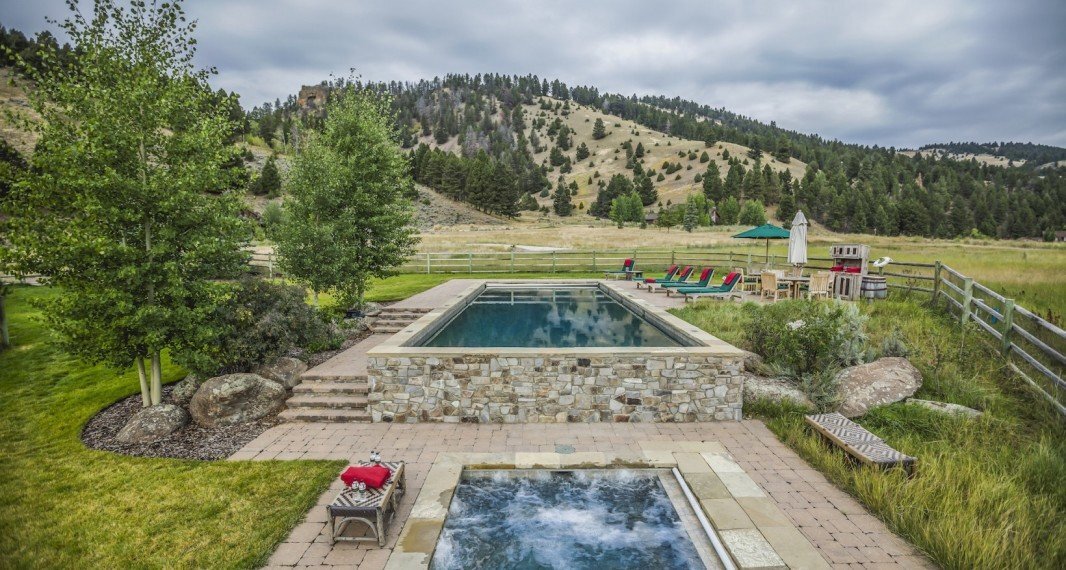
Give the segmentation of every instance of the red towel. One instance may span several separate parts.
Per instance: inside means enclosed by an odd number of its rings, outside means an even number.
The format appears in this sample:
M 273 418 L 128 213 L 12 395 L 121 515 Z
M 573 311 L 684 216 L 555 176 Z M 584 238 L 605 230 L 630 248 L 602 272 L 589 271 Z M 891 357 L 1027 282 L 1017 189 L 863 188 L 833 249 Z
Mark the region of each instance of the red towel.
M 847 273 L 861 273 L 862 268 L 860 267 L 848 267 L 843 270 Z
M 340 476 L 345 485 L 350 487 L 354 483 L 361 482 L 365 483 L 368 488 L 374 489 L 382 487 L 391 475 L 390 469 L 381 465 L 374 465 L 372 466 L 350 466 L 345 469 Z
M 830 271 L 835 272 L 840 272 L 844 270 L 844 267 L 841 265 L 837 265 L 839 266 L 835 266 L 831 267 Z
M 739 278 L 740 274 L 736 272 L 730 272 L 723 281 L 723 285 L 730 285 Z

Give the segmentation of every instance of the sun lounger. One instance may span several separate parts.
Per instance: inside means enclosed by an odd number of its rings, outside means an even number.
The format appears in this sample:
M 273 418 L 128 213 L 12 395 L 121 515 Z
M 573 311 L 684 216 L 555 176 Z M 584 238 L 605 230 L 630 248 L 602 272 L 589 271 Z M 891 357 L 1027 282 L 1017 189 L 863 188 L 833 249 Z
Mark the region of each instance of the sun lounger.
M 678 274 L 678 265 L 674 264 L 674 265 L 669 266 L 664 277 L 659 279 L 653 278 L 645 278 L 647 279 L 637 281 L 637 288 L 639 289 L 646 284 L 672 282 L 674 277 Z
M 621 270 L 605 271 L 604 274 L 604 279 L 615 278 L 623 278 L 627 280 L 631 279 L 635 275 L 642 275 L 642 272 L 634 271 L 634 260 L 631 258 L 626 258 L 623 263 Z
M 648 284 L 648 289 L 653 292 L 657 291 L 668 291 L 669 289 L 681 287 L 706 287 L 713 277 L 714 267 L 707 267 L 702 270 L 699 281 L 695 283 L 678 282 L 662 283 L 656 283 Z
M 724 296 L 732 293 L 738 288 L 738 284 L 742 282 L 742 274 L 735 272 L 731 272 L 724 279 L 722 285 L 707 287 L 684 287 L 672 289 L 667 291 L 668 296 L 675 292 L 684 296 L 685 301 L 703 296 Z

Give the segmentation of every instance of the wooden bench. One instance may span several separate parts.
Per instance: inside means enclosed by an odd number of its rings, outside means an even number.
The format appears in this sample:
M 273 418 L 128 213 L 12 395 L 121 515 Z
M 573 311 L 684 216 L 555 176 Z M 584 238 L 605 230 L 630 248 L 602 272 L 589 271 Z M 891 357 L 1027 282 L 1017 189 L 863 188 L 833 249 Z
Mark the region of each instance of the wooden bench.
M 916 458 L 904 454 L 892 448 L 878 437 L 840 414 L 835 413 L 819 414 L 805 416 L 805 421 L 816 431 L 833 443 L 864 464 L 877 466 L 882 468 L 903 467 L 910 475 L 913 471 Z

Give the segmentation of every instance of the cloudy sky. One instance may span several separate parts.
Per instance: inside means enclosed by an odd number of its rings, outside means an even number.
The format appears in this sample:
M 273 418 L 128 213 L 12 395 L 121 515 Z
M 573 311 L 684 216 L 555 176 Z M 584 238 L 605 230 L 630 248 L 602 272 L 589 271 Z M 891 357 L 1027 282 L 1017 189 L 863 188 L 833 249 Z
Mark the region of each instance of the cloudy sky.
M 680 96 L 801 131 L 852 142 L 908 147 L 952 140 L 1017 140 L 1066 146 L 1066 2 L 1059 0 L 966 0 L 712 1 L 708 0 L 587 2 L 494 0 L 485 2 L 276 0 L 187 0 L 187 14 L 198 20 L 199 62 L 219 68 L 216 86 L 239 92 L 246 107 L 297 92 L 301 84 L 311 84 L 352 69 L 367 80 L 415 80 L 456 72 L 532 73 L 611 92 Z M 66 14 L 62 0 L 0 1 L 0 23 L 30 32 L 48 27 L 43 18 Z

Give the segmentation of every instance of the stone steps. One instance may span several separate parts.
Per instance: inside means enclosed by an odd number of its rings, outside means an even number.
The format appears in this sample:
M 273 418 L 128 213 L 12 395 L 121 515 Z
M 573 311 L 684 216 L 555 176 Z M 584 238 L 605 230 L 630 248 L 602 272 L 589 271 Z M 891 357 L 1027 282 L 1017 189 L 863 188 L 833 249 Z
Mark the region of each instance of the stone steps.
M 356 410 L 366 410 L 367 404 L 367 397 L 363 395 L 325 393 L 304 393 L 291 396 L 287 402 L 288 409 L 328 408 L 333 409 Z
M 313 422 L 332 422 L 341 423 L 345 422 L 360 423 L 368 423 L 371 419 L 369 413 L 365 410 L 333 409 L 329 408 L 300 408 L 296 409 L 288 409 L 280 413 L 279 417 L 288 421 Z
M 323 380 L 304 380 L 298 385 L 293 388 L 293 394 L 343 394 L 364 395 L 368 393 L 368 386 L 364 378 L 362 382 L 354 382 Z
M 293 393 L 286 402 L 288 408 L 278 416 L 289 421 L 320 422 L 370 422 L 370 416 L 367 410 L 368 383 L 366 374 L 355 374 L 342 376 L 334 375 L 318 375 L 305 373 L 301 378 L 301 383 L 293 388 Z
M 411 309 L 395 309 L 386 307 L 378 314 L 370 324 L 370 328 L 373 332 L 390 334 L 398 332 L 417 320 L 430 311 L 430 309 L 415 308 Z

